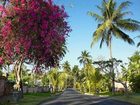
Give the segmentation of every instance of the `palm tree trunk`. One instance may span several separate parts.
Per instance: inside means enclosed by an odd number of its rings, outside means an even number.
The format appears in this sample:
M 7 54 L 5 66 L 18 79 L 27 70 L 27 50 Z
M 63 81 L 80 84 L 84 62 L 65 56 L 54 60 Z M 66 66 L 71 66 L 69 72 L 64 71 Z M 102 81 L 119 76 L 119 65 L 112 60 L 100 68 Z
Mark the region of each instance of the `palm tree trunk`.
M 112 93 L 115 94 L 115 78 L 114 71 L 112 57 L 113 59 L 112 54 L 112 48 L 111 41 L 112 37 L 111 39 L 111 33 L 108 34 L 110 34 L 109 37 L 110 35 L 109 40 L 109 46 L 110 58 L 112 65 L 111 66 L 113 67 L 110 68 L 111 72 L 112 86 Z
M 110 58 L 110 59 L 114 58 L 112 56 L 112 49 L 111 40 L 110 38 L 109 45 Z
M 88 88 L 89 86 L 89 95 L 91 93 L 90 84 L 90 82 Z

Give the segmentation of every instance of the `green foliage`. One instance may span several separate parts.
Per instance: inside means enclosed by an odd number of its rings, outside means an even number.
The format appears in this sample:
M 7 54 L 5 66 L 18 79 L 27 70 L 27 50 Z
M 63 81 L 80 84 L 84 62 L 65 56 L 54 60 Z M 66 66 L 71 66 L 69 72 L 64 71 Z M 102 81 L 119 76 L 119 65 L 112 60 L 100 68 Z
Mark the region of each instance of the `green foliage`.
M 0 68 L 0 76 L 2 76 L 2 72 Z
M 84 65 L 84 67 L 86 63 L 87 64 L 91 62 L 91 57 L 90 53 L 85 50 L 83 51 L 82 52 L 80 57 L 78 57 L 79 63 Z
M 134 78 L 130 78 L 130 81 L 131 85 L 130 85 L 133 91 L 136 92 L 140 92 L 140 74 L 138 75 L 132 77 Z
M 139 105 L 140 101 L 140 94 L 134 94 L 128 97 L 123 95 L 124 96 L 120 95 L 122 96 L 116 96 L 111 99 L 113 99 L 121 101 L 130 102 L 128 103 L 133 103 L 135 105 Z
M 52 85 L 55 89 L 58 83 L 58 79 L 59 73 L 57 68 L 53 68 L 50 72 L 49 70 L 48 77 L 49 81 L 51 85 Z
M 130 71 L 131 75 L 140 74 L 140 52 L 136 51 L 133 56 L 129 58 L 130 62 L 129 63 L 128 68 Z
M 98 27 L 94 33 L 93 34 L 93 40 L 91 44 L 92 47 L 94 43 L 100 40 L 101 40 L 100 45 L 100 49 L 105 41 L 108 47 L 109 46 L 110 46 L 113 36 L 117 38 L 121 39 L 129 43 L 130 44 L 134 44 L 134 41 L 130 38 L 128 34 L 123 31 L 132 31 L 132 32 L 140 29 L 140 22 L 137 21 L 129 18 L 127 19 L 126 20 L 126 15 L 130 14 L 132 12 L 126 11 L 125 10 L 127 6 L 128 8 L 131 3 L 128 1 L 123 2 L 119 5 L 116 4 L 118 3 L 114 0 L 109 0 L 107 1 L 103 1 L 101 6 L 97 6 L 97 7 L 100 11 L 100 14 L 98 14 L 94 12 L 88 12 L 89 15 L 95 18 L 95 20 L 99 22 Z
M 140 92 L 140 52 L 138 51 L 136 51 L 129 59 L 130 61 L 128 65 L 128 69 L 127 73 L 129 81 L 131 85 L 132 91 L 136 92 Z
M 64 72 L 60 72 L 58 78 L 58 85 L 59 91 L 65 90 L 64 89 L 66 86 L 67 74 Z
M 48 74 L 44 74 L 42 78 L 42 85 L 44 86 L 48 86 L 49 84 L 49 79 L 47 75 Z
M 71 72 L 71 68 L 69 62 L 67 61 L 65 61 L 62 66 L 64 71 L 67 73 L 70 73 Z

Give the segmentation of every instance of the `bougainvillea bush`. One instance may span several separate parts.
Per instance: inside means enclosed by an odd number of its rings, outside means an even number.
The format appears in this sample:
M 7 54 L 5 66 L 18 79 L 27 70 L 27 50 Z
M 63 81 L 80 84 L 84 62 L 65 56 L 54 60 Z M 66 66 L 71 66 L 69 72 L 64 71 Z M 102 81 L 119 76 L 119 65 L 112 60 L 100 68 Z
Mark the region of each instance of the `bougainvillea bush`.
M 9 0 L 9 1 L 5 7 L 1 5 L 0 8 L 1 14 L 2 14 L 0 18 L 0 49 L 2 53 L 0 53 L 0 64 L 4 63 L 5 60 L 10 62 L 12 63 L 16 61 L 17 60 L 24 62 L 32 63 L 36 65 L 36 69 L 39 69 L 42 65 L 46 67 L 50 67 L 55 66 L 59 64 L 59 60 L 63 57 L 65 53 L 66 48 L 65 50 L 66 39 L 70 30 L 70 28 L 66 20 L 68 16 L 64 9 L 64 7 L 62 6 L 55 5 L 52 0 Z

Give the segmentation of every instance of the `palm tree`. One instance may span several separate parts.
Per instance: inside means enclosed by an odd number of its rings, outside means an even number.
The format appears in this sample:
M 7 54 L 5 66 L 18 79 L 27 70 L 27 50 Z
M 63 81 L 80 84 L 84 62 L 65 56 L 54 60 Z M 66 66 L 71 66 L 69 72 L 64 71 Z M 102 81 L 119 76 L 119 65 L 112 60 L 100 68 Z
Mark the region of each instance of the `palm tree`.
M 79 56 L 78 59 L 81 65 L 82 64 L 83 64 L 85 68 L 85 65 L 89 63 L 91 60 L 91 55 L 89 53 L 89 51 L 88 53 L 86 50 L 82 51 L 80 58 Z
M 63 66 L 63 68 L 66 73 L 70 73 L 71 69 L 70 65 L 68 61 L 65 61 L 62 66 Z
M 59 73 L 57 68 L 54 68 L 48 72 L 48 76 L 49 82 L 53 87 L 53 92 L 55 92 L 58 84 L 58 79 Z
M 132 3 L 128 1 L 124 2 L 122 2 L 117 8 L 116 5 L 117 3 L 113 0 L 108 0 L 108 2 L 107 2 L 104 0 L 102 3 L 102 7 L 98 6 L 96 7 L 101 11 L 101 15 L 97 15 L 99 14 L 92 12 L 90 12 L 88 13 L 92 16 L 99 22 L 98 27 L 94 33 L 93 36 L 93 42 L 92 40 L 91 46 L 93 46 L 93 44 L 101 39 L 100 48 L 101 48 L 104 41 L 106 41 L 106 43 L 110 50 L 110 58 L 112 58 L 111 43 L 113 36 L 117 38 L 121 39 L 129 43 L 130 44 L 134 44 L 134 41 L 130 38 L 128 34 L 123 31 L 123 30 L 130 31 L 136 31 L 140 29 L 140 22 L 137 21 L 129 18 L 127 19 L 124 18 L 126 15 L 132 13 L 127 11 L 122 11 Z
M 76 82 L 79 75 L 79 69 L 78 65 L 74 65 L 73 69 L 72 70 L 72 75 L 74 78 L 74 82 L 73 80 L 74 84 L 73 86 L 75 89 L 76 85 Z
M 60 72 L 58 78 L 58 87 L 59 91 L 65 90 L 64 89 L 66 85 L 66 81 L 64 81 L 68 78 L 65 76 L 67 76 L 65 72 Z
M 126 15 L 130 14 L 132 12 L 126 11 L 123 10 L 131 4 L 132 3 L 128 1 L 122 2 L 118 7 L 117 4 L 114 0 L 103 0 L 102 4 L 101 6 L 97 6 L 97 8 L 101 11 L 101 15 L 93 12 L 88 12 L 89 14 L 90 15 L 96 19 L 99 22 L 98 27 L 93 34 L 93 39 L 91 44 L 91 48 L 94 44 L 94 43 L 99 41 L 100 40 L 101 40 L 100 45 L 100 49 L 105 41 L 108 47 L 109 47 L 110 53 L 110 59 L 112 59 L 112 44 L 111 46 L 112 38 L 115 37 L 121 39 L 129 43 L 130 44 L 134 44 L 134 41 L 130 38 L 128 34 L 124 32 L 125 30 L 128 31 L 136 31 L 140 29 L 140 22 L 137 21 L 130 18 L 126 19 Z M 114 92 L 114 79 L 112 85 Z M 114 71 L 112 68 L 112 72 L 114 73 Z
M 79 70 L 77 78 L 77 84 L 79 91 L 84 92 L 85 92 L 85 88 L 86 90 L 85 85 L 86 80 L 84 70 L 82 69 L 83 70 Z
M 66 74 L 66 87 L 70 86 L 71 82 L 71 69 L 70 65 L 68 61 L 65 61 L 62 66 L 63 66 L 63 69 Z

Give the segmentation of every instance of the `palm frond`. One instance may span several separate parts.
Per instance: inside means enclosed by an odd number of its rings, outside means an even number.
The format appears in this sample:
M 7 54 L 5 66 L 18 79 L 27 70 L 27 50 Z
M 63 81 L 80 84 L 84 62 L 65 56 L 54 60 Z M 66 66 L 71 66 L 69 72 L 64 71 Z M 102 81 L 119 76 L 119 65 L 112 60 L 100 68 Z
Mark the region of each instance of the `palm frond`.
M 117 18 L 122 18 L 124 15 L 129 14 L 131 13 L 129 12 L 120 13 L 124 10 L 122 9 L 124 9 L 130 5 L 132 3 L 128 1 L 124 1 L 126 2 L 122 2 L 116 10 L 114 8 L 114 11 L 112 15 L 112 19 L 117 19 L 115 18 L 119 19 Z
M 96 21 L 100 22 L 104 21 L 104 17 L 97 14 L 93 12 L 90 12 L 89 10 L 88 15 L 89 15 L 93 17 L 93 19 L 94 17 Z
M 137 45 L 138 48 L 140 45 L 140 41 Z
M 105 40 L 106 34 L 106 30 L 104 33 L 103 31 L 102 37 L 100 43 L 100 48 L 102 48 L 102 46 Z
M 105 8 L 103 7 L 101 7 L 97 5 L 96 7 L 101 11 L 101 14 L 104 14 L 105 10 Z
M 116 11 L 116 13 L 115 11 L 112 18 L 114 22 L 115 21 L 116 21 L 123 18 L 124 17 L 128 15 L 132 15 L 134 14 L 130 11 L 123 12 L 121 13 Z
M 134 20 L 130 18 L 127 18 L 129 19 L 125 19 L 128 21 L 134 23 L 140 24 L 140 21 Z
M 94 47 L 92 46 L 102 38 L 103 34 L 106 30 L 111 24 L 109 20 L 106 21 L 98 27 L 96 31 L 93 33 L 93 37 L 91 45 L 91 47 Z
M 109 4 L 108 7 L 109 5 L 108 9 L 110 16 L 111 18 L 116 8 L 116 2 L 115 2 L 112 0 L 110 0 Z
M 134 40 L 136 38 L 140 38 L 140 35 L 139 35 L 135 37 L 134 36 Z
M 117 26 L 123 29 L 130 31 L 135 31 L 140 30 L 140 26 L 139 22 L 131 19 L 132 20 L 128 19 L 124 19 L 122 20 L 118 20 L 116 23 Z
M 118 10 L 121 11 L 124 9 L 125 9 L 131 5 L 129 4 L 133 4 L 129 1 L 124 1 L 126 2 L 123 2 L 119 5 Z
M 130 44 L 134 44 L 133 38 L 132 40 L 129 36 L 130 35 L 128 35 L 121 30 L 117 27 L 114 25 L 113 26 L 113 31 L 112 31 L 115 37 L 119 38 L 129 43 Z

